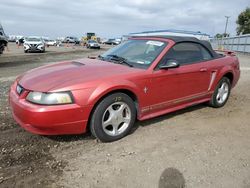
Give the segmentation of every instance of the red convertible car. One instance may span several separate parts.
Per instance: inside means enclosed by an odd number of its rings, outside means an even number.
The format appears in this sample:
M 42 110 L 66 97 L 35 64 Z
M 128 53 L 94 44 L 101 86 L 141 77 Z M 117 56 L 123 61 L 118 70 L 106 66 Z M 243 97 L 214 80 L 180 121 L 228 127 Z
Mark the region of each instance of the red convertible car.
M 111 49 L 94 59 L 84 59 L 53 64 L 34 69 L 18 77 L 11 87 L 9 99 L 14 119 L 25 129 L 33 133 L 44 135 L 77 134 L 84 133 L 89 129 L 94 136 L 104 142 L 114 141 L 128 135 L 136 120 L 144 120 L 161 115 L 197 104 L 206 102 L 213 107 L 221 107 L 227 102 L 231 90 L 236 84 L 240 76 L 239 59 L 233 54 L 229 53 L 221 55 L 213 50 L 209 42 L 199 40 L 195 38 L 167 36 L 148 36 L 146 37 L 134 37 Z

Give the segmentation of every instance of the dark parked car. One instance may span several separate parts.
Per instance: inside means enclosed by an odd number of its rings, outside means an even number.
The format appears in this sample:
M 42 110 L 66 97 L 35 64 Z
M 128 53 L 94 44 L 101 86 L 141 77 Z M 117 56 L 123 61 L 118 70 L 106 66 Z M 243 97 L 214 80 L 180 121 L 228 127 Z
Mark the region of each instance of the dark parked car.
M 108 40 L 104 42 L 104 44 L 111 45 L 117 45 L 117 41 L 114 39 L 108 39 Z
M 5 46 L 7 46 L 8 42 L 8 39 L 4 32 L 3 28 L 0 24 L 0 54 L 2 54 L 4 50 Z

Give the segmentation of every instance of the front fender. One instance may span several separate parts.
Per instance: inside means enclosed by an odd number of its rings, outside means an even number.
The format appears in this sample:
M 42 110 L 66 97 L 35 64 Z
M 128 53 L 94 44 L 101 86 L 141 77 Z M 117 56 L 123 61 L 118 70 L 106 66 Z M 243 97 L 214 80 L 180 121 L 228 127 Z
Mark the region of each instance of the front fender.
M 104 83 L 98 86 L 91 94 L 87 102 L 90 105 L 95 105 L 97 101 L 98 101 L 103 97 L 109 93 L 118 90 L 128 90 L 133 93 L 137 98 L 139 102 L 140 98 L 138 95 L 139 91 L 139 90 L 138 86 L 134 83 L 130 81 L 126 80 L 119 80 L 115 81 L 114 79 L 114 81 L 106 83 Z

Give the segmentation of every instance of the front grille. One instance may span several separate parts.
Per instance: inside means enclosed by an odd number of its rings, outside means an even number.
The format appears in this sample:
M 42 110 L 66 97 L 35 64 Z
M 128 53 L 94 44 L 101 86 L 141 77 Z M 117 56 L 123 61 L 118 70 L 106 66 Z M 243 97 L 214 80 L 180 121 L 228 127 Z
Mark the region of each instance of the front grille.
M 21 85 L 18 84 L 16 88 L 16 90 L 19 96 L 20 95 L 23 93 L 24 89 Z

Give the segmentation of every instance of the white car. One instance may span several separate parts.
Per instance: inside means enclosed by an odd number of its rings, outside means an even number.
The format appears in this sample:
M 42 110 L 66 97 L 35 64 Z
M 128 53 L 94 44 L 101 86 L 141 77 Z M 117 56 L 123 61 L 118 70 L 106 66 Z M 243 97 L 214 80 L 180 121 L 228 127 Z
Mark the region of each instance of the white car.
M 56 46 L 57 45 L 57 41 L 55 40 L 48 40 L 47 42 L 46 40 L 46 45 L 49 46 Z
M 30 52 L 45 52 L 45 44 L 44 40 L 40 37 L 27 37 L 26 39 L 25 37 L 24 47 L 24 51 L 25 53 Z

